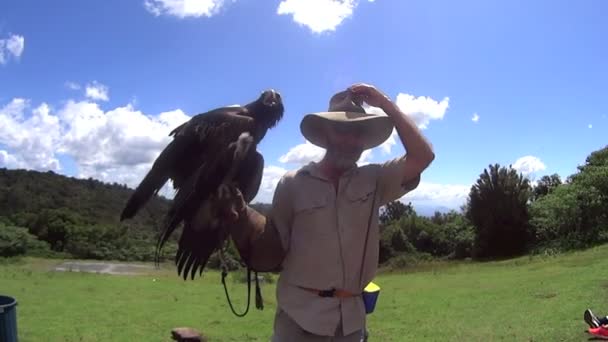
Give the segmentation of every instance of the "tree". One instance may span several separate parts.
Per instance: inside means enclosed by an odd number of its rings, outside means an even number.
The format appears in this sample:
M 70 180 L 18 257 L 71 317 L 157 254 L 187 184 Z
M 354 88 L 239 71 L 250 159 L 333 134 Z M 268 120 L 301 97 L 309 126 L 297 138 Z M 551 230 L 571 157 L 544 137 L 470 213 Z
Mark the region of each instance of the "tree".
M 62 252 L 63 251 L 72 227 L 76 225 L 85 223 L 85 219 L 66 208 L 62 208 L 60 209 L 43 209 L 38 216 L 32 227 L 30 227 L 30 232 L 41 240 L 48 242 L 50 245 L 52 250 Z
M 404 217 L 409 217 L 414 215 L 415 211 L 411 204 L 411 202 L 406 205 L 398 200 L 387 203 L 381 211 L 379 218 L 381 224 L 385 225 L 391 222 L 396 221 Z
M 562 184 L 561 177 L 557 174 L 553 174 L 551 175 L 546 175 L 542 177 L 534 188 L 532 198 L 533 200 L 537 200 L 546 195 L 550 193 L 557 187 Z
M 531 194 L 531 187 L 528 179 L 511 167 L 502 167 L 498 164 L 494 164 L 485 169 L 471 189 L 469 195 L 466 216 L 475 228 L 474 253 L 477 258 L 514 256 L 523 252 L 526 247 L 529 216 L 527 203 Z
M 600 195 L 595 189 L 585 188 L 575 183 L 560 186 L 550 193 L 533 202 L 530 207 L 532 229 L 534 233 L 535 244 L 540 247 L 549 246 L 558 247 L 562 249 L 568 249 L 584 247 L 598 241 L 601 236 L 598 231 L 600 227 L 593 222 L 588 221 L 594 217 L 599 217 L 603 213 L 596 200 Z
M 578 166 L 577 168 L 580 173 L 590 168 L 597 167 L 604 167 L 608 166 L 608 146 L 604 147 L 604 148 L 594 151 L 589 155 L 587 157 L 584 165 Z M 572 176 L 576 178 L 576 174 Z

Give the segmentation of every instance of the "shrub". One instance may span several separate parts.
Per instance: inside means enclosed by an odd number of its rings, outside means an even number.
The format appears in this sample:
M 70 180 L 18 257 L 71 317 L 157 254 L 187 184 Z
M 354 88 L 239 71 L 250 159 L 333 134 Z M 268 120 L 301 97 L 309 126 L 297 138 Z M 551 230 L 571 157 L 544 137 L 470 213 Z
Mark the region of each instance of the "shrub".
M 48 243 L 39 240 L 33 235 L 29 233 L 27 228 L 11 226 L 0 224 L 0 256 L 5 257 L 11 257 L 23 255 L 43 256 L 50 253 L 50 247 Z

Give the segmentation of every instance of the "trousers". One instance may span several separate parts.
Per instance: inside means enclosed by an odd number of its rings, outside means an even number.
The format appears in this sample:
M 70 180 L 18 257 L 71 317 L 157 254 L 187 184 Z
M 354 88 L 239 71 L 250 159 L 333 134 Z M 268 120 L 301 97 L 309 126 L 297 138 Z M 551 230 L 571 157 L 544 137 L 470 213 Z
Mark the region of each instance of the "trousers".
M 342 337 L 340 333 L 335 336 L 323 336 L 314 334 L 303 329 L 285 312 L 279 308 L 277 308 L 274 324 L 274 331 L 270 342 L 362 342 L 366 340 L 363 331 L 356 332 Z M 341 324 L 339 324 L 336 331 L 341 333 Z

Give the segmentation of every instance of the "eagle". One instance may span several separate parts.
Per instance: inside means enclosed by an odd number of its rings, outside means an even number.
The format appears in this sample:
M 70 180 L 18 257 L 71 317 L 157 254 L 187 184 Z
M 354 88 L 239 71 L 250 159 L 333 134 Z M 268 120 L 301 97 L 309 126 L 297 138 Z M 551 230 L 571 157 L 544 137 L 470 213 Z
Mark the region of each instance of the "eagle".
M 269 130 L 276 126 L 283 118 L 284 106 L 280 93 L 271 88 L 263 91 L 257 99 L 243 106 L 228 106 L 216 108 L 196 115 L 174 129 L 168 134 L 174 138 L 159 155 L 148 172 L 129 198 L 120 216 L 120 221 L 134 217 L 150 198 L 160 190 L 170 178 L 176 193 L 169 209 L 165 216 L 156 245 L 155 259 L 158 263 L 160 251 L 170 236 L 181 223 L 183 227 L 174 261 L 177 267 L 177 273 L 186 280 L 189 274 L 192 280 L 197 272 L 201 274 L 213 252 L 220 249 L 226 238 L 228 232 L 221 225 L 221 210 L 218 196 L 226 184 L 234 184 L 241 192 L 245 201 L 249 203 L 257 194 L 261 184 L 265 158 L 256 150 L 258 145 Z

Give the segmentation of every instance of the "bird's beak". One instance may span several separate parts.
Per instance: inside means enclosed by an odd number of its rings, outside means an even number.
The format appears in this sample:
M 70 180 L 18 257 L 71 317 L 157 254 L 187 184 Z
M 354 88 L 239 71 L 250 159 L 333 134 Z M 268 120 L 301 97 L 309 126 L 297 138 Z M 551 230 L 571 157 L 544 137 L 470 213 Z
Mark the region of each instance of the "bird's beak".
M 266 93 L 263 99 L 263 104 L 266 106 L 272 107 L 278 104 L 279 101 L 277 92 L 273 90 Z

